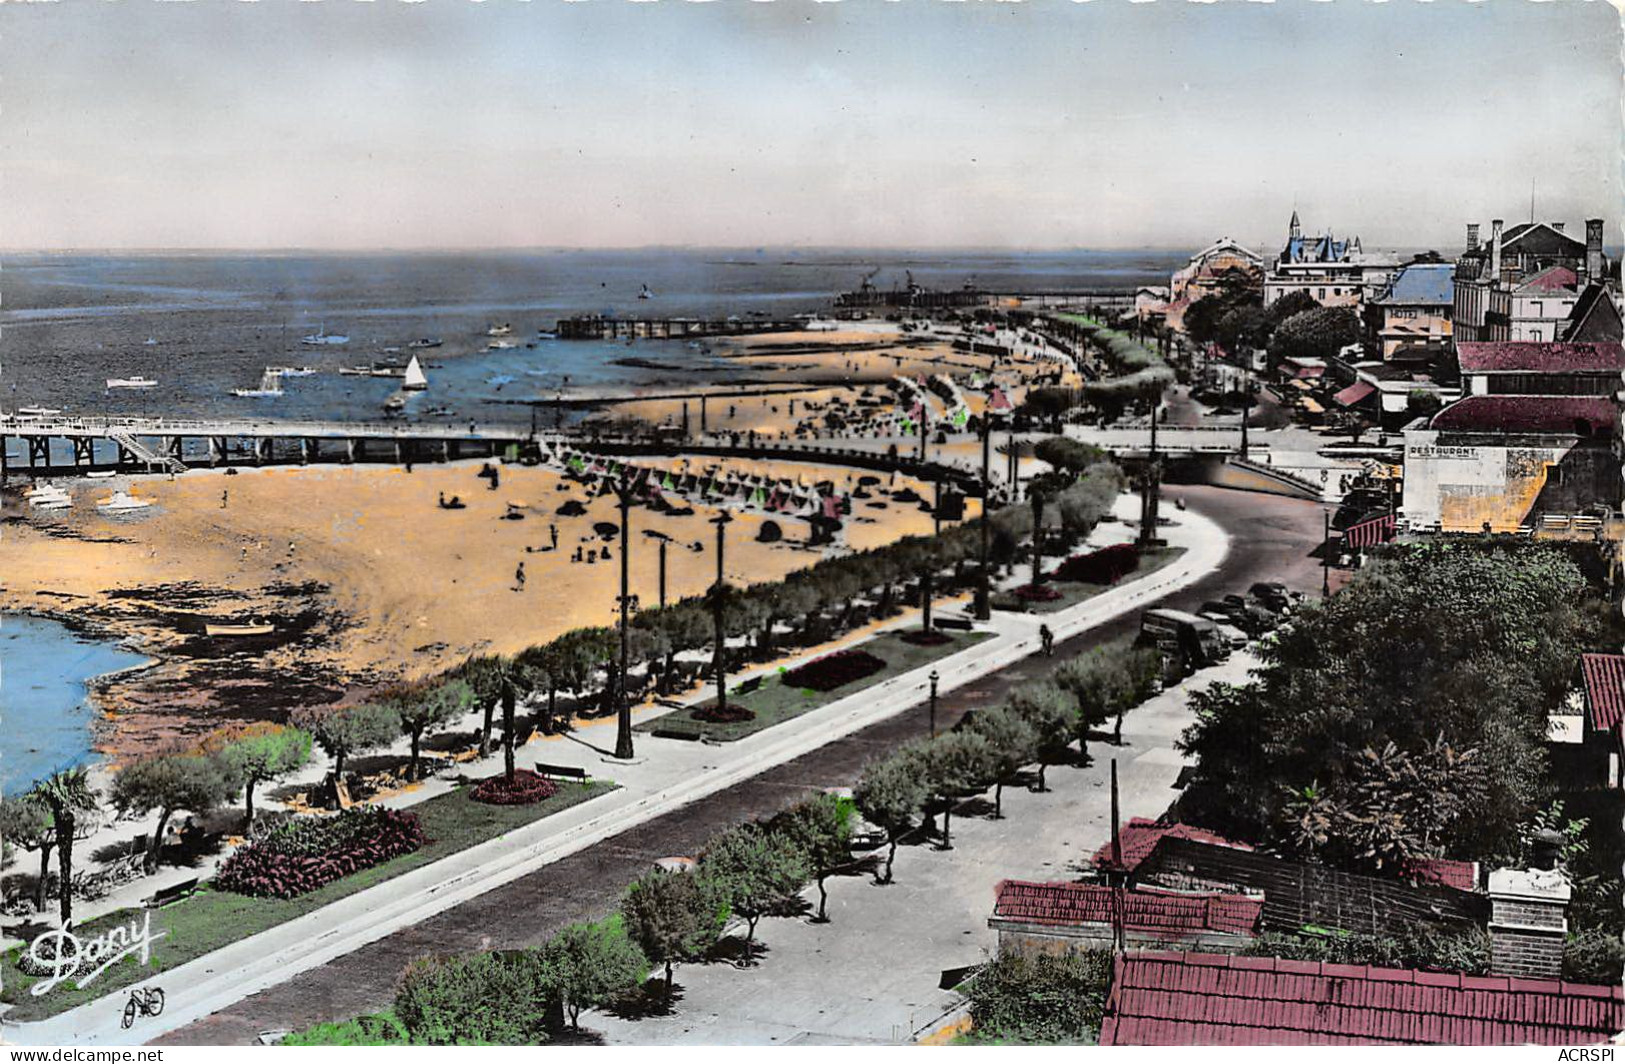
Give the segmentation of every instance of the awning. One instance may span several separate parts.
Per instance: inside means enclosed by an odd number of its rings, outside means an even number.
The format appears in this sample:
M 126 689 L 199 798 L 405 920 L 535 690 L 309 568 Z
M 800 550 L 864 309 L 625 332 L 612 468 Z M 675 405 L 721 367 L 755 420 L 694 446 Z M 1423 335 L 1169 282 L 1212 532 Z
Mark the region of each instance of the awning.
M 1392 515 L 1382 515 L 1350 526 L 1343 534 L 1343 541 L 1345 545 L 1356 547 L 1365 547 L 1385 543 L 1394 538 L 1396 530 L 1396 518 Z
M 1375 393 L 1376 389 L 1371 383 L 1364 381 L 1357 381 L 1356 383 L 1347 387 L 1336 393 L 1333 397 L 1333 401 L 1337 404 L 1344 407 L 1351 407 L 1363 401 Z

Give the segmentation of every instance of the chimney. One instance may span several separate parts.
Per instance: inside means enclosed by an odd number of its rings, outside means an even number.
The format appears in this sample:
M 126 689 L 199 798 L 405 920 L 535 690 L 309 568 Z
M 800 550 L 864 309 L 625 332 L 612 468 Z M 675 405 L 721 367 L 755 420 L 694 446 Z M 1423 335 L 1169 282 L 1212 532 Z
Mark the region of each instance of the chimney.
M 1492 224 L 1490 272 L 1490 279 L 1495 282 L 1499 282 L 1502 264 L 1502 238 L 1503 220 L 1495 219 Z
M 1549 224 L 1557 233 L 1562 234 L 1564 231 L 1566 222 L 1561 221 L 1550 222 Z
M 1603 241 L 1604 223 L 1603 219 L 1587 219 L 1586 224 L 1586 270 L 1587 280 L 1591 282 L 1602 282 L 1604 273 L 1602 245 Z
M 1491 871 L 1487 890 L 1491 906 L 1488 930 L 1491 941 L 1491 975 L 1556 979 L 1561 977 L 1564 943 L 1568 928 L 1565 911 L 1571 895 L 1571 886 L 1561 869 L 1535 869 L 1521 870 L 1508 868 Z
M 1477 223 L 1467 223 L 1466 250 L 1470 252 L 1479 247 L 1479 237 L 1480 225 Z

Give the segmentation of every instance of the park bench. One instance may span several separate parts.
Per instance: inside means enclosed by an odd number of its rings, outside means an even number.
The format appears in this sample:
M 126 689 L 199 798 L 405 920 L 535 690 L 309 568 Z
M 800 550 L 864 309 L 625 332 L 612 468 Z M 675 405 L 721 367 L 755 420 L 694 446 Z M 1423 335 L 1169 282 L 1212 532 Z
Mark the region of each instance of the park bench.
M 159 908 L 188 896 L 198 888 L 199 881 L 196 877 L 156 891 L 147 901 L 147 908 Z
M 547 777 L 565 778 L 583 780 L 587 779 L 587 773 L 585 769 L 577 767 L 556 765 L 539 762 L 535 764 L 535 769 L 538 774 Z
M 945 617 L 934 617 L 935 626 L 940 630 L 971 631 L 973 626 L 971 620 L 963 618 Z
M 758 675 L 742 682 L 735 690 L 735 695 L 742 695 L 751 693 L 759 689 L 762 681 L 762 677 Z

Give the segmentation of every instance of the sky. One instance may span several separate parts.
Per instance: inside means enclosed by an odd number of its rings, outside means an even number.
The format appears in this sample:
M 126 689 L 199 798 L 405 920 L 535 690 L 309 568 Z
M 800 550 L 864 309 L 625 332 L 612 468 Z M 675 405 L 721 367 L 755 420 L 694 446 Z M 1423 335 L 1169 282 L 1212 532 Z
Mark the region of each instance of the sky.
M 1193 247 L 1225 235 L 1259 247 L 1278 245 L 1295 206 L 1308 230 L 1360 235 L 1367 246 L 1459 247 L 1466 222 L 1527 221 L 1532 185 L 1540 218 L 1620 217 L 1620 32 L 1617 12 L 1599 0 L 1274 3 L 1096 0 L 839 0 L 654 0 L 317 0 L 61 0 L 0 5 L 0 246 L 8 248 L 357 248 L 634 247 L 646 245 L 1050 248 Z

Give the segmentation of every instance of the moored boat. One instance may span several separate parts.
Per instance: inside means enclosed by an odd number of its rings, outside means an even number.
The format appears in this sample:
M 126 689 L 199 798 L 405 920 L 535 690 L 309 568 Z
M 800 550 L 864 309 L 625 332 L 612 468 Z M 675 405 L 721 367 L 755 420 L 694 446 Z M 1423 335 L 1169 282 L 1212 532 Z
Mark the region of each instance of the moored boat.
M 206 624 L 205 629 L 207 635 L 213 637 L 237 637 L 269 635 L 275 631 L 275 625 L 266 623 L 251 623 L 247 624 Z
M 123 491 L 116 491 L 110 496 L 97 502 L 97 508 L 108 513 L 125 513 L 143 510 L 153 505 L 152 500 L 139 498 Z
M 422 349 L 437 348 L 442 346 L 443 340 L 436 338 L 420 338 L 409 342 L 407 346 L 412 349 Z
M 409 391 L 425 390 L 428 386 L 428 381 L 415 355 L 410 358 L 403 375 L 402 389 Z
M 156 387 L 156 380 L 137 375 L 132 377 L 107 379 L 106 384 L 107 389 L 140 389 Z

